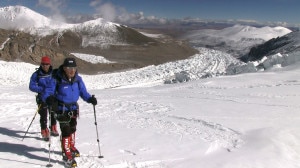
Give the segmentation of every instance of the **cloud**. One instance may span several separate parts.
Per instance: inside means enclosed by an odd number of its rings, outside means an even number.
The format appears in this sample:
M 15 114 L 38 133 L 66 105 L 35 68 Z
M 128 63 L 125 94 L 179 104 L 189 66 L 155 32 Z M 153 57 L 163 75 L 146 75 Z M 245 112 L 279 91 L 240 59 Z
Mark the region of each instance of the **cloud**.
M 154 16 L 144 16 L 144 12 L 141 11 L 137 13 L 131 13 L 127 11 L 124 7 L 117 6 L 111 3 L 105 3 L 101 0 L 92 0 L 89 5 L 94 8 L 96 12 L 94 16 L 103 18 L 109 21 L 115 22 L 123 24 L 145 24 L 149 23 L 154 24 L 164 24 L 166 23 L 166 19 L 158 18 Z
M 106 0 L 90 0 L 89 6 L 93 8 L 95 12 L 94 14 L 85 14 L 69 15 L 64 11 L 68 7 L 68 3 L 72 3 L 72 0 L 38 0 L 37 6 L 40 6 L 49 9 L 51 13 L 51 18 L 56 21 L 66 22 L 73 23 L 81 23 L 90 20 L 98 18 L 103 18 L 109 21 L 115 22 L 120 24 L 131 25 L 137 25 L 160 26 L 171 25 L 181 27 L 185 25 L 190 25 L 186 23 L 188 23 L 201 25 L 201 22 L 207 22 L 202 19 L 193 18 L 195 19 L 188 18 L 184 19 L 170 19 L 157 17 L 153 15 L 148 15 L 150 16 L 145 15 L 143 11 L 136 13 L 131 13 L 127 11 L 125 7 L 118 6 L 110 2 L 106 2 Z M 232 24 L 236 23 L 245 24 L 260 24 L 253 20 L 252 21 L 246 20 L 229 20 L 225 21 L 223 20 L 219 22 Z M 287 26 L 287 23 L 275 23 L 274 25 L 282 25 Z M 272 25 L 271 23 L 264 23 L 268 25 Z
M 173 19 L 163 18 L 157 17 L 153 15 L 147 15 L 142 11 L 135 13 L 128 12 L 125 7 L 118 6 L 112 3 L 105 0 L 90 0 L 89 6 L 94 9 L 95 13 L 93 14 L 88 14 L 66 15 L 68 14 L 63 15 L 62 12 L 64 7 L 67 8 L 68 3 L 72 3 L 71 0 L 38 0 L 38 5 L 50 9 L 53 19 L 66 22 L 64 21 L 66 20 L 71 23 L 81 23 L 90 20 L 98 18 L 104 18 L 105 20 L 127 25 L 144 25 L 159 26 L 163 26 L 168 24 L 177 25 L 180 27 L 183 25 L 189 25 L 188 22 L 196 24 L 202 22 L 206 22 L 203 19 L 197 20 L 197 18 L 191 19 L 192 18 L 180 19 Z M 241 23 L 250 23 L 248 21 L 242 21 L 232 20 L 224 21 L 224 20 L 219 22 L 230 23 L 236 22 Z M 256 24 L 256 21 L 251 21 L 252 24 Z
M 62 8 L 66 2 L 65 0 L 38 0 L 38 4 L 36 5 L 41 6 L 47 8 L 50 10 L 52 16 L 51 17 L 52 19 L 60 21 L 65 22 L 65 18 L 61 12 Z
M 90 6 L 92 7 L 96 7 L 100 5 L 101 5 L 102 1 L 103 0 L 94 0 L 90 2 Z
M 106 3 L 96 8 L 97 13 L 101 15 L 104 19 L 111 21 L 114 21 L 117 15 L 117 10 L 115 6 L 113 4 L 109 3 Z
M 101 17 L 109 21 L 114 21 L 116 17 L 118 12 L 116 11 L 118 11 L 116 6 L 111 3 L 107 2 L 109 3 L 103 3 L 102 0 L 95 0 L 91 1 L 89 5 L 94 8 L 96 12 L 95 15 L 96 16 Z

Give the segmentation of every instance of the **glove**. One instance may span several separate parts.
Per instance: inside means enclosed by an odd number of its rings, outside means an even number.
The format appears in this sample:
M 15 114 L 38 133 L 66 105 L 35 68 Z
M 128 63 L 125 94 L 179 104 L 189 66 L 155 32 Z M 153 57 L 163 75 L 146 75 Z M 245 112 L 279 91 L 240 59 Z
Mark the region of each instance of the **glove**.
M 38 104 L 42 104 L 43 103 L 39 95 L 36 95 L 36 103 Z
M 46 102 L 48 106 L 52 106 L 56 100 L 56 99 L 52 94 L 50 97 L 49 95 L 46 99 Z
M 93 105 L 97 105 L 97 99 L 93 96 L 89 98 L 87 102 L 93 104 Z

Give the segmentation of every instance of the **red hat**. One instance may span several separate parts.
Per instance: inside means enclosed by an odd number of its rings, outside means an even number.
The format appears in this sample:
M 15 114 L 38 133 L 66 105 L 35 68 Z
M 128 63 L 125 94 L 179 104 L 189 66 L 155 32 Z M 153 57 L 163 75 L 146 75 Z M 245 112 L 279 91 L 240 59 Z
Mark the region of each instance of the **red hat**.
M 43 56 L 41 60 L 41 63 L 47 64 L 51 64 L 51 61 L 49 57 L 47 56 Z

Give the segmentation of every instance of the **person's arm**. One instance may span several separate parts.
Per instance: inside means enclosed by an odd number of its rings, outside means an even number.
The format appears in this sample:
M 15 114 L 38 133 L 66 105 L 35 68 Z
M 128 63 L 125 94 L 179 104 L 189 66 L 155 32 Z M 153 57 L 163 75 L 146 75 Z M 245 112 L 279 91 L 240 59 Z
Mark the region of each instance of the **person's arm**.
M 52 77 L 49 81 L 49 82 L 46 86 L 44 93 L 42 96 L 42 101 L 45 102 L 46 102 L 46 99 L 50 96 L 51 96 L 55 95 L 56 87 L 56 85 L 57 81 L 53 78 Z
M 80 94 L 81 98 L 87 102 L 88 103 L 90 103 L 94 105 L 94 106 L 97 105 L 97 100 L 95 96 L 91 96 L 87 91 L 84 83 L 82 79 L 80 77 L 79 84 Z
M 80 96 L 84 101 L 88 102 L 89 98 L 91 98 L 91 96 L 87 91 L 86 87 L 81 77 L 78 77 L 78 84 L 80 95 Z
M 34 72 L 31 77 L 30 80 L 29 86 L 29 90 L 33 92 L 40 93 L 43 91 L 43 87 L 39 86 L 38 81 L 38 76 L 37 72 Z

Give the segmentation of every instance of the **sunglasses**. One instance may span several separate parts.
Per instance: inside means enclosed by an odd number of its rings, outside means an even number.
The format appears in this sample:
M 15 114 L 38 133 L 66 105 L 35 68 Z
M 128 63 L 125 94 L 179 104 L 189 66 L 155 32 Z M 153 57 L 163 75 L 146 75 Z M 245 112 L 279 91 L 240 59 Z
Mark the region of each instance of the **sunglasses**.
M 51 64 L 44 63 L 40 64 L 43 66 L 47 66 Z
M 74 67 L 64 67 L 68 70 L 76 70 L 78 68 Z

